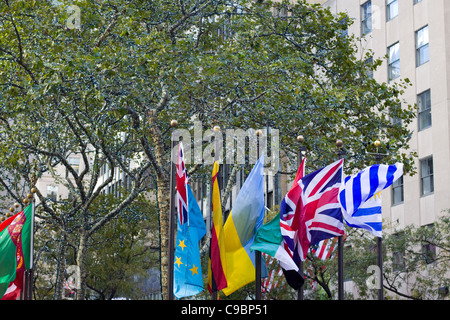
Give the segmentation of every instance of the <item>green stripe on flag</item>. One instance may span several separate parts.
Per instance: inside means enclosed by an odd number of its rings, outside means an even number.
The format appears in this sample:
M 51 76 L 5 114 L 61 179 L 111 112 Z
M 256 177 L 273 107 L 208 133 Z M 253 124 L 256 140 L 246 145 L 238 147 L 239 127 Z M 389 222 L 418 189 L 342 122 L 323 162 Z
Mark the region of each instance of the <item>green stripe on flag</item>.
M 256 233 L 254 242 L 251 247 L 251 250 L 257 250 L 265 253 L 273 257 L 274 257 L 283 239 L 281 234 L 280 227 L 280 213 L 269 222 L 260 227 Z

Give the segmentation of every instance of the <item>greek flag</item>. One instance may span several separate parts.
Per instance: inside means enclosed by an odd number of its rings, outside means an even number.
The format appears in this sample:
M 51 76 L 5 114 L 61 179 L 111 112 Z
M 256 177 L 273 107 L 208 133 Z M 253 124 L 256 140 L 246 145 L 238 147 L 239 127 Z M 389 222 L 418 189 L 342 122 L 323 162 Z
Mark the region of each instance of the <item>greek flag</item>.
M 381 199 L 380 192 L 384 189 L 388 187 L 399 178 L 403 175 L 403 164 L 397 163 L 394 165 L 386 165 L 378 164 L 369 167 L 352 176 L 346 177 L 343 184 L 341 185 L 338 198 L 341 205 L 344 219 L 349 226 L 358 228 L 362 228 L 367 230 L 377 237 L 382 237 Z

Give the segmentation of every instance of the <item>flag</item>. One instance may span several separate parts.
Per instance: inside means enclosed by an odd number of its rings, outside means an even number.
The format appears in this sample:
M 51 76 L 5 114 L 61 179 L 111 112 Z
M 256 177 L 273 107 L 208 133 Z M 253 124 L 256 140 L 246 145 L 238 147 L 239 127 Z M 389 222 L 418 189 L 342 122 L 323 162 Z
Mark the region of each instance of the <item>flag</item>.
M 399 178 L 403 175 L 403 164 L 397 163 L 393 165 L 387 165 L 377 164 L 366 168 L 355 175 L 346 177 L 345 181 L 341 186 L 339 194 L 339 201 L 342 207 L 342 213 L 347 224 L 352 227 L 361 228 L 365 229 L 377 237 L 382 237 L 381 197 L 379 196 L 379 192 L 388 187 Z
M 343 158 L 298 180 L 297 184 L 290 191 L 283 200 L 280 208 L 281 212 L 280 219 L 281 232 L 285 243 L 286 248 L 296 264 L 305 260 L 310 246 L 322 240 L 336 236 L 344 235 L 344 228 L 341 208 L 338 199 L 339 188 L 342 182 L 343 170 Z
M 255 280 L 255 252 L 250 249 L 253 242 L 257 229 L 262 226 L 265 213 L 264 186 L 264 154 L 256 163 L 239 192 L 234 205 L 225 223 L 224 228 L 226 263 L 226 273 L 227 287 L 222 290 L 227 296 L 243 286 Z M 267 268 L 261 255 L 261 276 L 266 277 L 268 273 Z
M 276 290 L 279 286 L 281 282 L 281 277 L 283 274 L 282 269 L 276 261 L 278 261 L 263 252 L 263 257 L 268 261 L 268 265 L 269 273 L 267 278 L 261 283 L 262 291 L 265 300 L 270 299 L 272 295 L 272 291 Z M 276 292 L 273 293 L 276 294 Z
M 32 205 L 29 205 L 25 210 L 20 212 L 6 220 L 0 226 L 0 296 L 2 300 L 16 300 L 23 288 L 23 276 L 25 269 L 30 269 L 31 238 Z
M 283 245 L 283 239 L 280 228 L 280 213 L 269 222 L 260 227 L 257 232 L 253 243 L 251 246 L 251 250 L 258 250 L 278 260 L 286 279 L 287 283 L 293 288 L 297 290 L 300 288 L 304 281 L 297 264 L 293 260 Z
M 199 242 L 206 233 L 206 228 L 201 211 L 189 185 L 187 185 L 188 213 L 188 223 L 181 224 L 178 219 L 176 241 L 174 269 L 174 295 L 179 298 L 195 295 L 203 290 L 203 280 L 200 259 Z
M 223 224 L 222 205 L 221 207 L 220 193 L 217 176 L 219 171 L 219 164 L 217 160 L 214 164 L 212 175 L 212 202 L 213 220 L 211 228 L 211 236 L 209 252 L 208 271 L 208 289 L 210 293 L 216 292 L 223 289 L 227 286 L 226 275 L 225 245 L 224 240 Z
M 184 154 L 182 142 L 179 143 L 179 148 L 177 162 L 177 182 L 176 180 L 177 186 L 177 202 L 178 218 L 179 216 L 178 222 L 182 225 L 187 221 L 188 217 L 188 212 L 187 185 L 188 183 L 187 172 L 184 161 Z
M 285 221 L 281 221 L 281 215 L 280 213 L 268 223 L 259 228 L 255 237 L 255 240 L 251 248 L 253 250 L 258 250 L 273 257 L 279 261 L 287 282 L 291 287 L 297 290 L 303 285 L 304 279 L 298 266 L 299 261 L 294 262 L 292 255 L 287 246 L 283 238 L 280 227 L 282 223 L 288 224 L 292 223 L 294 214 L 286 215 Z M 305 161 L 305 157 L 297 170 L 297 173 L 292 186 L 292 187 L 283 200 L 283 202 L 290 201 L 298 202 L 300 193 L 298 182 L 304 175 Z
M 335 238 L 326 239 L 321 241 L 317 244 L 311 247 L 311 252 L 318 258 L 322 260 L 325 260 L 330 258 L 334 251 L 337 246 L 336 246 L 338 238 L 334 237 Z

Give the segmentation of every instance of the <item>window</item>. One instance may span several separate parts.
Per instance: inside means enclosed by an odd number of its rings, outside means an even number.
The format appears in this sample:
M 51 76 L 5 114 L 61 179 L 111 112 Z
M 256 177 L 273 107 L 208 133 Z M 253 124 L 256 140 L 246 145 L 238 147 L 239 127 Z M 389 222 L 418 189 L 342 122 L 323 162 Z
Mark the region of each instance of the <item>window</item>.
M 68 160 L 69 165 L 73 168 L 73 169 L 78 175 L 79 171 L 80 159 L 76 157 L 69 157 Z
M 420 3 L 422 0 L 414 0 L 414 4 Z
M 427 195 L 433 192 L 434 190 L 433 166 L 433 160 L 432 156 L 427 158 L 420 161 L 420 165 L 421 191 L 421 195 Z
M 373 79 L 373 57 L 370 57 L 364 61 L 364 63 L 366 67 L 367 77 L 371 79 Z
M 403 240 L 405 236 L 404 232 L 400 232 L 393 235 L 394 242 L 393 261 L 393 271 L 398 272 L 404 271 L 405 269 L 405 243 Z
M 389 80 L 392 80 L 399 77 L 400 75 L 400 59 L 399 44 L 397 41 L 397 43 L 393 45 L 388 48 L 388 76 Z
M 387 20 L 390 20 L 394 18 L 398 15 L 399 11 L 398 10 L 398 0 L 387 0 Z
M 402 120 L 400 116 L 402 108 L 400 103 L 397 104 L 389 108 L 389 114 L 390 122 L 392 126 L 402 126 Z
M 429 43 L 428 26 L 426 26 L 416 32 L 416 65 L 419 66 L 429 61 Z
M 47 197 L 52 200 L 55 201 L 57 200 L 57 188 L 56 186 L 48 185 L 47 188 Z
M 372 31 L 372 15 L 371 0 L 369 0 L 361 6 L 361 32 L 362 36 L 366 35 Z
M 345 37 L 348 36 L 348 28 L 344 29 L 346 30 L 341 30 L 340 33 L 341 37 Z M 344 18 L 340 20 L 339 19 L 339 24 L 341 24 L 343 26 L 347 25 L 348 17 L 347 17 L 345 18 Z
M 418 95 L 418 101 L 417 99 L 418 109 L 418 127 L 419 131 L 423 130 L 429 127 L 431 127 L 432 123 L 431 112 L 431 97 L 430 90 L 428 90 Z
M 422 243 L 422 256 L 424 261 L 428 264 L 432 263 L 432 262 L 436 261 L 437 256 L 436 255 L 436 251 L 434 229 L 434 224 L 430 224 L 422 227 L 420 228 L 424 229 L 424 235 L 425 233 L 424 239 Z
M 266 208 L 272 209 L 273 205 L 273 195 L 274 195 L 273 191 L 269 191 L 267 194 L 266 198 L 267 202 L 266 206 L 268 207 Z
M 393 205 L 397 204 L 402 203 L 404 199 L 403 180 L 403 176 L 400 177 L 400 178 L 395 181 L 392 185 L 392 203 Z

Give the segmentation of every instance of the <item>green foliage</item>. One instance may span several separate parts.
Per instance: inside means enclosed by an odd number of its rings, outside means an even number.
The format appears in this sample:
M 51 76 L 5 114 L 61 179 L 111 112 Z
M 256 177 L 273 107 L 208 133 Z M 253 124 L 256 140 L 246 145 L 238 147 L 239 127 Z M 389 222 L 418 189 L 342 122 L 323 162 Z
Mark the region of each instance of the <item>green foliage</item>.
M 335 142 L 339 137 L 344 143 L 347 172 L 367 165 L 367 151 L 373 152 L 372 140 L 383 141 L 383 151 L 388 151 L 386 162 L 402 161 L 407 172 L 413 173 L 413 153 L 407 151 L 411 132 L 407 129 L 415 114 L 414 107 L 405 104 L 401 96 L 408 85 L 407 80 L 389 84 L 375 82 L 368 74 L 382 63 L 376 58 L 370 67 L 365 61 L 371 53 L 358 60 L 354 37 L 342 35 L 352 21 L 344 14 L 334 15 L 327 9 L 300 1 L 296 4 L 247 1 L 140 1 L 136 0 L 84 1 L 34 1 L 13 0 L 0 2 L 0 177 L 2 189 L 20 199 L 23 190 L 17 181 L 31 188 L 43 174 L 49 174 L 71 192 L 71 205 L 62 207 L 50 201 L 42 190 L 36 192 L 43 209 L 40 217 L 46 224 L 59 231 L 78 252 L 77 263 L 81 264 L 85 283 L 85 242 L 122 212 L 140 194 L 153 188 L 158 182 L 158 210 L 162 239 L 167 230 L 162 223 L 167 219 L 168 162 L 170 151 L 170 119 L 177 119 L 180 128 L 190 128 L 194 119 L 202 121 L 203 131 L 218 123 L 223 128 L 260 128 L 266 126 L 280 130 L 280 154 L 294 161 L 298 149 L 297 134 L 304 135 L 309 167 L 313 169 L 335 161 Z M 117 167 L 131 179 L 131 186 L 118 205 L 107 213 L 99 212 L 94 203 L 112 180 L 100 182 L 101 169 L 107 167 L 112 175 Z M 78 173 L 67 160 L 72 154 L 81 155 L 84 168 Z M 74 18 L 73 4 L 79 8 L 80 28 L 69 27 Z M 402 119 L 402 126 L 392 125 L 390 116 Z M 285 9 L 287 15 L 273 14 L 272 5 L 278 13 Z M 167 245 L 161 244 L 164 253 Z
M 383 255 L 383 282 L 386 299 L 424 299 L 428 300 L 443 299 L 448 299 L 448 295 L 443 295 L 439 288 L 445 288 L 449 286 L 450 253 L 450 244 L 448 236 L 450 221 L 448 212 L 443 214 L 434 224 L 420 227 L 411 225 L 397 232 L 394 227 L 392 232 L 384 232 L 383 237 L 384 250 Z M 354 281 L 358 296 L 362 298 L 376 297 L 376 290 L 367 289 L 366 281 L 370 274 L 366 269 L 371 265 L 376 265 L 376 243 L 374 237 L 369 237 L 362 232 L 354 232 L 348 241 L 352 246 L 345 252 L 349 262 L 345 270 L 347 276 Z
M 139 299 L 149 294 L 147 289 L 140 286 L 135 279 L 147 277 L 149 269 L 158 267 L 159 256 L 158 243 L 154 240 L 159 231 L 155 226 L 156 219 L 155 208 L 148 205 L 148 201 L 142 202 L 138 201 L 129 207 L 92 237 L 89 245 L 87 267 L 90 271 L 87 281 L 88 286 L 91 290 L 91 298 L 102 300 L 123 297 L 130 299 Z M 114 198 L 110 197 L 107 202 L 110 206 L 115 204 Z

